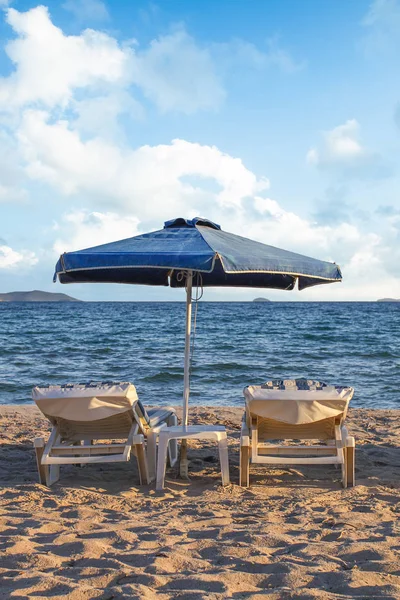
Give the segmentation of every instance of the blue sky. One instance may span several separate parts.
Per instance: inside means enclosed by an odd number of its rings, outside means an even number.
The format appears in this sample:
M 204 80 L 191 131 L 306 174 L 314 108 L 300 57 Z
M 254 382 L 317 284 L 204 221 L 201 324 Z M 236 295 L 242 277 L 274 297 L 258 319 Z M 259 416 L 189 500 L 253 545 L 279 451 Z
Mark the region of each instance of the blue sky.
M 355 0 L 348 2 L 309 0 L 230 1 L 104 2 L 100 0 L 69 0 L 46 3 L 1 0 L 0 33 L 0 292 L 35 289 L 66 292 L 83 299 L 122 300 L 181 299 L 182 292 L 131 286 L 84 285 L 67 287 L 50 283 L 58 253 L 111 241 L 161 227 L 165 219 L 199 214 L 220 223 L 224 229 L 294 251 L 341 264 L 344 283 L 290 294 L 270 290 L 266 295 L 275 300 L 371 300 L 384 296 L 400 297 L 400 185 L 399 168 L 400 142 L 400 0 Z M 206 299 L 253 299 L 253 290 L 207 290 Z

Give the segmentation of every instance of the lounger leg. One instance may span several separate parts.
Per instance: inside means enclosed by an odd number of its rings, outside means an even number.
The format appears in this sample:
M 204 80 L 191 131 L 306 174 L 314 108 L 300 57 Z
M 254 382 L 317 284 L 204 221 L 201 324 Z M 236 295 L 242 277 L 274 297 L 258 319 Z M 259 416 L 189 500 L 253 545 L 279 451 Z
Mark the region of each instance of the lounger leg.
M 158 433 L 151 431 L 147 436 L 147 449 L 148 471 L 150 481 L 153 481 L 156 477 L 157 450 L 157 439 Z
M 39 483 L 46 485 L 48 478 L 48 468 L 46 465 L 42 465 L 41 461 L 43 455 L 45 444 L 43 438 L 36 438 L 34 441 L 34 445 L 36 457 L 37 466 L 39 478 Z
M 249 487 L 249 472 L 251 453 L 252 448 L 251 443 L 250 431 L 249 427 L 247 423 L 247 416 L 245 412 L 242 421 L 241 433 L 240 442 L 240 485 L 243 487 Z
M 59 480 L 60 473 L 60 469 L 59 465 L 49 464 L 51 465 L 46 465 L 46 485 L 50 487 L 54 483 Z M 55 444 L 59 443 L 60 439 L 60 435 L 56 426 L 54 426 L 52 430 L 49 438 L 43 452 L 43 457 L 47 458 L 52 448 Z
M 167 436 L 161 435 L 159 441 L 158 456 L 157 469 L 156 490 L 161 491 L 164 487 L 164 482 L 166 466 L 167 453 L 169 441 Z
M 251 450 L 250 446 L 241 446 L 240 449 L 240 486 L 245 487 L 249 487 L 249 478 L 250 456 Z
M 347 487 L 353 487 L 355 484 L 355 442 L 354 437 L 348 437 L 346 440 L 346 481 Z
M 341 433 L 343 444 L 344 464 L 342 468 L 342 482 L 344 488 L 349 487 L 353 487 L 355 484 L 355 441 L 354 437 L 348 435 L 348 431 L 345 425 L 341 427 Z
M 50 465 L 48 469 L 48 475 L 47 479 L 46 484 L 49 487 L 59 480 L 60 474 L 60 466 L 58 465 Z
M 228 451 L 227 436 L 225 432 L 218 434 L 218 441 L 220 461 L 221 468 L 222 484 L 224 486 L 229 485 L 230 481 L 229 472 L 229 466 Z
M 148 485 L 150 482 L 149 474 L 148 472 L 146 456 L 143 444 L 137 444 L 134 446 L 135 450 L 137 459 L 139 473 L 140 483 L 142 485 Z
M 347 488 L 347 449 L 345 446 L 343 449 L 343 455 L 344 461 L 341 466 L 342 474 L 342 484 L 344 488 Z

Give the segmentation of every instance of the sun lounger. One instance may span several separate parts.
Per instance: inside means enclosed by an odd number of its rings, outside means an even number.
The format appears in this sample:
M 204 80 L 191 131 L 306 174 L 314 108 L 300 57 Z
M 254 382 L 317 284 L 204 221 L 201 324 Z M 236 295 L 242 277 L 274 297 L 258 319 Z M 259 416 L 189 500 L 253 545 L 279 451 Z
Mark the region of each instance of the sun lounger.
M 146 411 L 138 398 L 135 387 L 130 383 L 101 382 L 103 383 L 76 384 L 33 388 L 32 396 L 39 409 L 49 420 L 53 426 L 50 436 L 45 445 L 43 438 L 37 438 L 34 442 L 40 482 L 49 486 L 58 480 L 60 465 L 71 464 L 126 462 L 130 460 L 131 452 L 136 456 L 139 470 L 140 482 L 145 485 L 155 478 L 156 466 L 157 438 L 162 427 L 177 425 L 177 418 L 174 409 L 169 407 Z M 176 443 L 170 447 L 169 463 L 174 464 L 177 458 L 177 447 Z M 145 447 L 145 438 L 147 442 L 147 451 Z
M 349 404 L 354 392 L 353 388 L 347 387 L 331 386 L 315 381 L 299 379 L 300 380 L 272 380 L 261 386 L 249 386 L 244 389 L 246 407 L 242 424 L 240 448 L 240 485 L 247 487 L 249 483 L 249 463 L 277 465 L 322 464 L 340 465 L 342 470 L 342 482 L 344 487 L 355 485 L 355 439 L 349 436 L 344 424 Z M 299 440 L 318 441 L 318 444 L 300 445 L 294 442 L 282 444 L 283 440 Z

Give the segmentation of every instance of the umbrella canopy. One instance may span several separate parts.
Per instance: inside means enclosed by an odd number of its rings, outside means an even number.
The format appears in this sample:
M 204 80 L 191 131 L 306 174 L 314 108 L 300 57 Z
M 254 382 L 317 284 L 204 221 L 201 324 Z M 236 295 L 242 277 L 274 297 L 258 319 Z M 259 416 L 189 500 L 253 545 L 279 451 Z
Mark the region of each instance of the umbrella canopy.
M 221 230 L 220 226 L 206 219 L 196 218 L 189 220 L 178 218 L 165 223 L 163 229 L 123 240 L 73 252 L 63 253 L 56 266 L 55 281 L 58 276 L 61 283 L 99 282 L 110 282 L 177 287 L 184 287 L 187 281 L 179 274 L 184 270 L 201 273 L 202 286 L 215 286 L 272 288 L 292 291 L 297 281 L 299 290 L 315 285 L 341 281 L 342 277 L 340 269 L 336 264 L 318 260 L 263 244 Z

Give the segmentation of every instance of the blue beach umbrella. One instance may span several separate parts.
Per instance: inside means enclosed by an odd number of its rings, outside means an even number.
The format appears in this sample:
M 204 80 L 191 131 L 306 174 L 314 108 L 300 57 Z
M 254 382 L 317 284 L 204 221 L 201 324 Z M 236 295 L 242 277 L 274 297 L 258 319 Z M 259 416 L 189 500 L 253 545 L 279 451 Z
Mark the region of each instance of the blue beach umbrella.
M 293 290 L 297 284 L 299 291 L 312 286 L 342 281 L 341 270 L 336 264 L 318 260 L 280 249 L 223 231 L 220 226 L 206 219 L 196 218 L 189 220 L 178 218 L 166 222 L 163 229 L 119 241 L 61 255 L 56 266 L 54 281 L 58 278 L 61 283 L 106 282 L 178 287 L 186 287 L 186 324 L 184 380 L 183 425 L 188 424 L 190 344 L 191 327 L 192 289 L 193 284 L 200 286 L 271 288 L 285 290 Z

